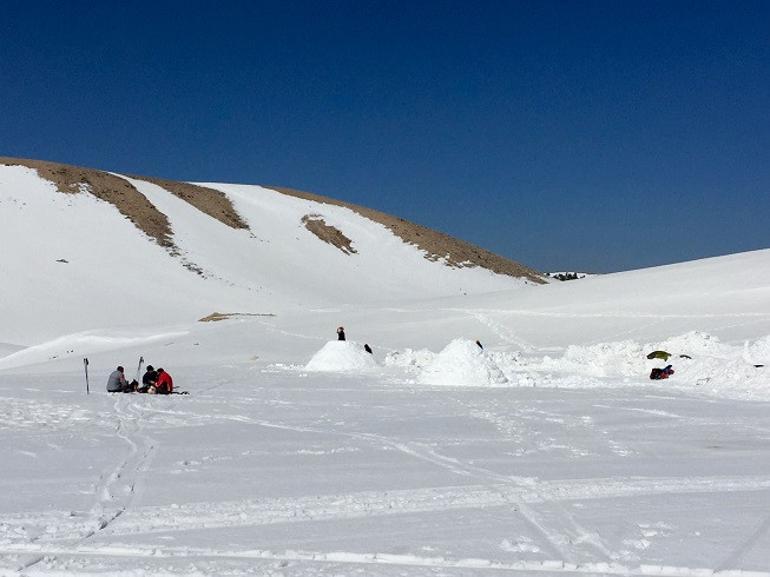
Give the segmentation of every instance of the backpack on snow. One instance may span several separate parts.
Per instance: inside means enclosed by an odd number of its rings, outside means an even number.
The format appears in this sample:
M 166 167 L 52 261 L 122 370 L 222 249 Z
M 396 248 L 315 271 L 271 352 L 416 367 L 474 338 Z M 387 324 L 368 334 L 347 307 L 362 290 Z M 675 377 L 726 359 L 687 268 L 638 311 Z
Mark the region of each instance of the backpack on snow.
M 670 365 L 669 365 L 662 369 L 660 368 L 652 368 L 649 378 L 652 380 L 657 380 L 668 379 L 670 375 L 674 373 L 674 371 Z

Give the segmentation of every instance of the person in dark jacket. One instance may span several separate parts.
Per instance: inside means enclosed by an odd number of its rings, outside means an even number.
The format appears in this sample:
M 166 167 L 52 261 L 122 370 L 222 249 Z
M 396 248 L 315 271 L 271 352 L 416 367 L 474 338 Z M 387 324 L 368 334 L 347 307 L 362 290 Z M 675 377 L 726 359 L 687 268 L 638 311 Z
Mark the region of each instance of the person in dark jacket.
M 107 392 L 131 392 L 132 388 L 126 380 L 124 373 L 124 367 L 118 366 L 115 371 L 114 371 L 109 375 L 107 383 Z
M 155 386 L 155 390 L 156 394 L 171 394 L 173 391 L 173 380 L 170 374 L 166 372 L 163 368 L 158 368 L 157 373 L 158 377 Z
M 337 328 L 338 341 L 345 341 L 346 339 L 345 333 L 344 331 L 344 327 L 341 326 Z
M 141 387 L 136 390 L 139 392 L 143 393 L 147 393 L 150 388 L 155 386 L 158 376 L 157 372 L 152 365 L 148 365 L 145 373 L 142 378 L 142 383 Z

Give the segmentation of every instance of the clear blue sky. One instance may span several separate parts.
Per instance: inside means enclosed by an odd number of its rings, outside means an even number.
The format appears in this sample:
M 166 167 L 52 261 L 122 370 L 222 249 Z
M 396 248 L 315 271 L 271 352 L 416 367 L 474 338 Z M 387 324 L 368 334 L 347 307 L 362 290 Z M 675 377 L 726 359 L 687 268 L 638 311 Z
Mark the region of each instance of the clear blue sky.
M 770 2 L 411 1 L 49 2 L 5 0 L 0 19 L 0 155 L 22 156 L 175 179 L 287 185 L 374 207 L 453 234 L 541 270 L 616 271 L 770 246 Z

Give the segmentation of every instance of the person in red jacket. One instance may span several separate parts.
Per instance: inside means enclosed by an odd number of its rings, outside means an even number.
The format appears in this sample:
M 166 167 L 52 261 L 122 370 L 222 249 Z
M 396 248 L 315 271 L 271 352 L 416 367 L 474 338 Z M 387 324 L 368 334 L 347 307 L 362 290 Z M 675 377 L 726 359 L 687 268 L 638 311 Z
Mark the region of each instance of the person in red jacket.
M 163 368 L 157 368 L 157 379 L 155 385 L 156 394 L 171 394 L 173 391 L 173 380 L 170 374 L 166 372 Z

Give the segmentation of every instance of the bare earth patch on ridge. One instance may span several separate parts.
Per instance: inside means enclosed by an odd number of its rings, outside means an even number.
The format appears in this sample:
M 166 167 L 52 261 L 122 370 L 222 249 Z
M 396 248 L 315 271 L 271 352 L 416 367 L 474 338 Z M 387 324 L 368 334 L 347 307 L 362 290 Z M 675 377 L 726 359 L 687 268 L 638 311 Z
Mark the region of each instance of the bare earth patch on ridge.
M 345 207 L 373 221 L 380 223 L 405 242 L 425 251 L 425 258 L 432 261 L 444 260 L 448 266 L 457 268 L 470 267 L 483 267 L 496 273 L 516 277 L 524 277 L 533 282 L 542 284 L 546 282 L 538 272 L 521 264 L 498 255 L 482 248 L 421 225 L 372 209 L 315 194 L 284 187 L 264 186 L 274 191 L 293 197 L 331 205 Z
M 184 182 L 173 181 L 153 177 L 135 176 L 130 178 L 146 181 L 161 187 L 190 204 L 202 212 L 212 217 L 233 229 L 249 229 L 248 225 L 237 212 L 231 202 L 223 192 L 207 187 Z
M 198 320 L 198 322 L 215 322 L 225 320 L 232 318 L 245 317 L 273 317 L 276 315 L 272 313 L 226 313 L 214 312 Z
M 351 239 L 347 237 L 337 228 L 326 224 L 325 220 L 319 215 L 313 214 L 303 216 L 302 221 L 305 225 L 306 229 L 325 242 L 331 244 L 348 255 L 358 252 L 353 248 Z
M 175 248 L 169 222 L 165 214 L 159 211 L 151 202 L 126 180 L 103 171 L 50 162 L 16 158 L 0 157 L 0 164 L 11 166 L 23 166 L 36 170 L 40 177 L 53 183 L 61 193 L 72 194 L 88 192 L 100 199 L 112 204 L 139 229 L 152 238 L 160 245 L 174 252 Z

